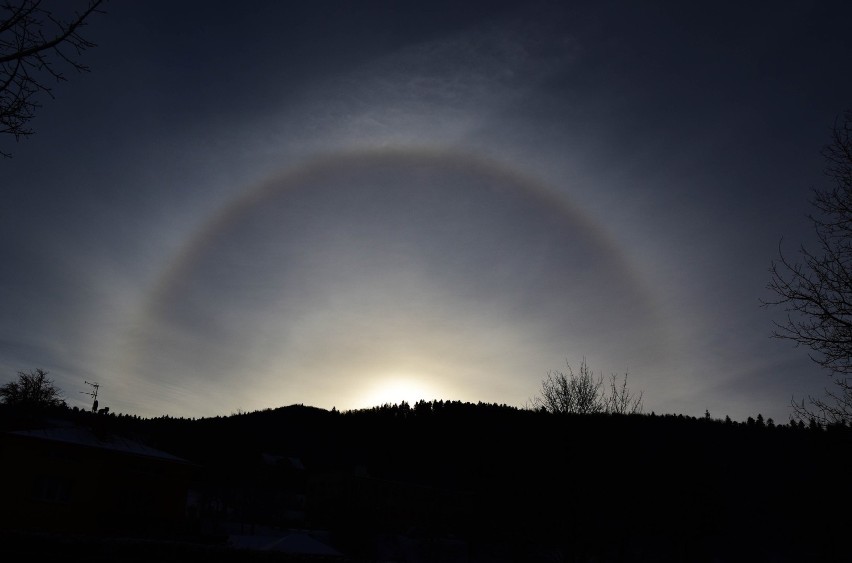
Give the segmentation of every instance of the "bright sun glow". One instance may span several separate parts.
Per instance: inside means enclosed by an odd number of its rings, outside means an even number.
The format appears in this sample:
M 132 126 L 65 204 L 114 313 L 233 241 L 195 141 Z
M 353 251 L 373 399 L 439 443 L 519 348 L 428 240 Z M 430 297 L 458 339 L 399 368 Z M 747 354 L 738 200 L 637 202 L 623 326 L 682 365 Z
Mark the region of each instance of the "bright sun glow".
M 386 404 L 398 404 L 404 401 L 413 406 L 419 400 L 431 401 L 441 398 L 434 387 L 424 382 L 422 378 L 405 375 L 390 375 L 377 379 L 369 385 L 359 400 L 362 408 L 369 408 Z

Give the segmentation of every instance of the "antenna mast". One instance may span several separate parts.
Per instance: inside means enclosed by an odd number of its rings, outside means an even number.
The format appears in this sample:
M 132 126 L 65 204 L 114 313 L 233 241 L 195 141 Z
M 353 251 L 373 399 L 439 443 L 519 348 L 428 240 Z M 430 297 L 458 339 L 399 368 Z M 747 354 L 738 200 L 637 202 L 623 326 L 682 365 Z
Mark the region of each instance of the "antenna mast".
M 93 387 L 93 391 L 89 392 L 81 391 L 81 393 L 91 396 L 94 400 L 92 408 L 92 412 L 97 412 L 98 406 L 97 395 L 98 393 L 99 383 L 93 382 L 83 381 L 87 384 Z

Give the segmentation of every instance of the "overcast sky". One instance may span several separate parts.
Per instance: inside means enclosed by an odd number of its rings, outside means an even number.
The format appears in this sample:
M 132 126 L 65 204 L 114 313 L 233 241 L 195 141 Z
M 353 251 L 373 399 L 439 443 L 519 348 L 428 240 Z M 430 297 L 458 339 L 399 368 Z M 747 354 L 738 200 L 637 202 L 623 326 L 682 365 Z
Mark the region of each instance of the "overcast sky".
M 791 398 L 820 393 L 831 380 L 788 342 L 769 338 L 779 313 L 759 306 L 780 241 L 789 252 L 811 238 L 808 221 L 810 189 L 826 185 L 821 154 L 835 119 L 852 106 L 852 4 L 845 2 L 666 2 L 443 2 L 114 2 L 84 30 L 98 46 L 81 57 L 92 69 L 57 86 L 32 123 L 37 134 L 21 143 L 0 139 L 13 158 L 0 160 L 0 375 L 10 381 L 20 369 L 46 368 L 73 405 L 89 408 L 87 381 L 100 383 L 100 406 L 143 416 L 214 416 L 299 403 L 342 410 L 422 398 L 528 405 L 549 370 L 577 370 L 583 358 L 602 376 L 628 373 L 631 388 L 643 391 L 646 411 L 745 419 L 758 413 L 786 423 Z

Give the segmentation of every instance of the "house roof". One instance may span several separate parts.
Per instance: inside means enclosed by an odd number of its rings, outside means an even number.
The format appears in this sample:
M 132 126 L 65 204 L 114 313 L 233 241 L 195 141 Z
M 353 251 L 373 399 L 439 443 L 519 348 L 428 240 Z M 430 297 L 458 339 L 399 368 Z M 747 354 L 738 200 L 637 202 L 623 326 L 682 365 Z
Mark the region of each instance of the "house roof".
M 88 428 L 77 426 L 69 427 L 55 427 L 8 432 L 9 434 L 34 439 L 45 440 L 94 448 L 108 450 L 125 454 L 140 456 L 182 463 L 189 463 L 188 461 L 168 453 L 118 435 L 110 434 L 99 435 Z

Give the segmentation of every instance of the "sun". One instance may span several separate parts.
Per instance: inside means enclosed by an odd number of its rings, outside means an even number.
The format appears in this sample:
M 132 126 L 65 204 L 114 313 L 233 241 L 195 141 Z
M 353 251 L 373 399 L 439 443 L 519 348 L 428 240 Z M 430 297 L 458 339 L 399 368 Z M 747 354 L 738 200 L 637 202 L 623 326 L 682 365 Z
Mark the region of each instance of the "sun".
M 388 374 L 372 380 L 360 395 L 358 400 L 359 408 L 370 408 L 390 404 L 399 404 L 404 401 L 413 406 L 417 402 L 421 400 L 431 401 L 441 398 L 436 385 L 428 383 L 427 377 L 404 374 Z

